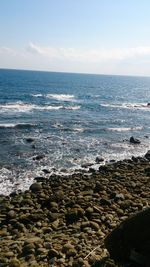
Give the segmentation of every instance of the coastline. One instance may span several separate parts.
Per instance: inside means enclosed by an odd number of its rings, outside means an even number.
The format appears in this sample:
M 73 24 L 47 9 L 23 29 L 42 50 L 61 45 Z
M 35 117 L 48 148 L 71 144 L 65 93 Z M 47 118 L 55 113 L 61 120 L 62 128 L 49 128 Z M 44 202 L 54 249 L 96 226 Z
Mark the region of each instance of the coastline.
M 22 267 L 27 266 L 37 267 L 40 266 L 69 266 L 77 267 L 84 266 L 93 266 L 105 256 L 109 256 L 104 246 L 104 239 L 113 229 L 132 214 L 142 210 L 150 205 L 150 158 L 140 157 L 132 157 L 132 160 L 124 160 L 101 166 L 98 171 L 91 168 L 88 172 L 76 174 L 64 177 L 56 176 L 45 179 L 44 176 L 36 179 L 35 183 L 30 186 L 30 189 L 18 194 L 13 193 L 8 196 L 0 196 L 0 206 L 1 210 L 0 219 L 0 237 L 1 235 L 0 248 L 1 252 L 0 259 L 0 266 Z M 105 266 L 118 266 L 109 259 Z

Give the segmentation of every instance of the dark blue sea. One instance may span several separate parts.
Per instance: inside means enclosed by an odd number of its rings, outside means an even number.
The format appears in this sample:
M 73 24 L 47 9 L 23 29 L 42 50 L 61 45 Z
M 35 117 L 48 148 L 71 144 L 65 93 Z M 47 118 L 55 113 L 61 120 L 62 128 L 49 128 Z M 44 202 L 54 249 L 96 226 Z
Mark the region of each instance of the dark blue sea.
M 103 75 L 76 74 L 47 72 L 10 70 L 5 70 L 1 69 L 0 72 L 0 194 L 8 194 L 14 190 L 27 189 L 35 177 L 40 176 L 49 176 L 57 173 L 64 175 L 84 168 L 85 163 L 94 164 L 93 168 L 98 168 L 100 164 L 96 164 L 95 160 L 97 156 L 104 158 L 103 164 L 112 160 L 117 160 L 143 155 L 150 147 L 150 107 L 148 104 L 150 101 L 150 78 L 146 77 L 113 76 Z M 141 143 L 138 145 L 133 145 L 128 141 L 131 136 L 140 139 Z

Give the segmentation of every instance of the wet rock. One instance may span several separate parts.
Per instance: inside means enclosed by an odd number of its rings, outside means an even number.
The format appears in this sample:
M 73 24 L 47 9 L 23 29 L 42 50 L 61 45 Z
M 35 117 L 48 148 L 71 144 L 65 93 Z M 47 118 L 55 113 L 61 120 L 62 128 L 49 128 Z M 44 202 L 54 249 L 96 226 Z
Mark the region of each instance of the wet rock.
M 145 158 L 150 161 L 150 151 L 149 149 L 145 155 Z
M 140 140 L 135 138 L 133 137 L 134 136 L 130 137 L 130 143 L 136 144 L 140 144 L 142 142 Z
M 94 164 L 92 163 L 84 163 L 80 166 L 83 168 L 87 168 L 92 166 Z
M 96 163 L 98 164 L 104 161 L 104 158 L 102 157 L 97 156 L 95 160 Z
M 34 138 L 30 137 L 28 137 L 27 139 L 26 137 L 26 142 L 30 143 L 34 142 Z
M 42 187 L 40 183 L 34 183 L 30 186 L 30 190 L 35 193 L 41 191 Z
M 44 158 L 46 156 L 42 154 L 41 154 L 39 155 L 38 155 L 34 157 L 33 156 L 33 160 L 40 160 Z

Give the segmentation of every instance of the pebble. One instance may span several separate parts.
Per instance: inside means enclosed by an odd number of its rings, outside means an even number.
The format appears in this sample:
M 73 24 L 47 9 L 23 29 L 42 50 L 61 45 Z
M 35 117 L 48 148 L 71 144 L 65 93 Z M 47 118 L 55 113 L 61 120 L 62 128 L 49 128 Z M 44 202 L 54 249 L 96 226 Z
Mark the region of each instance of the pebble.
M 102 166 L 100 166 L 99 170 L 91 174 L 87 173 L 76 173 L 69 177 L 65 176 L 63 178 L 55 175 L 49 179 L 41 178 L 36 182 L 34 182 L 26 192 L 21 192 L 18 194 L 12 194 L 11 197 L 0 196 L 0 224 L 1 228 L 0 233 L 1 238 L 0 247 L 0 266 L 21 267 L 25 266 L 38 267 L 38 266 L 45 267 L 49 265 L 64 267 L 78 267 L 82 266 L 87 267 L 98 264 L 104 256 L 109 256 L 104 247 L 103 241 L 108 234 L 122 221 L 128 218 L 133 212 L 142 210 L 150 204 L 150 183 L 149 174 L 150 170 L 149 151 L 146 155 L 147 160 L 143 161 L 138 159 L 128 160 L 117 162 Z M 117 264 L 108 258 L 104 266 L 117 267 Z

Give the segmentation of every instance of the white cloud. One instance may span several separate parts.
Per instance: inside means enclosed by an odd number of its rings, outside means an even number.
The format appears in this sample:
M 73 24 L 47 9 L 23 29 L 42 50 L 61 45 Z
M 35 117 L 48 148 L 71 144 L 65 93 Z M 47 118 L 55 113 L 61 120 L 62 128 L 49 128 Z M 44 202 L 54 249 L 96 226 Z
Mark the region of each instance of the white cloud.
M 27 51 L 33 54 L 39 54 L 37 55 L 48 57 L 49 59 L 52 58 L 72 60 L 86 62 L 94 62 L 115 61 L 121 61 L 132 58 L 138 58 L 144 56 L 150 56 L 150 46 L 139 46 L 131 48 L 121 48 L 123 49 L 118 48 L 114 49 L 107 49 L 99 48 L 101 49 L 82 50 L 71 48 L 60 48 L 48 47 L 44 47 L 30 43 L 28 47 L 27 46 Z
M 9 68 L 28 69 L 43 70 L 56 71 L 77 72 L 94 73 L 117 74 L 144 75 L 150 75 L 150 46 L 140 46 L 128 48 L 122 48 L 108 49 L 104 48 L 94 49 L 86 49 L 67 48 L 46 46 L 37 45 L 32 42 L 24 49 L 14 49 L 7 47 L 0 47 L 0 68 Z

